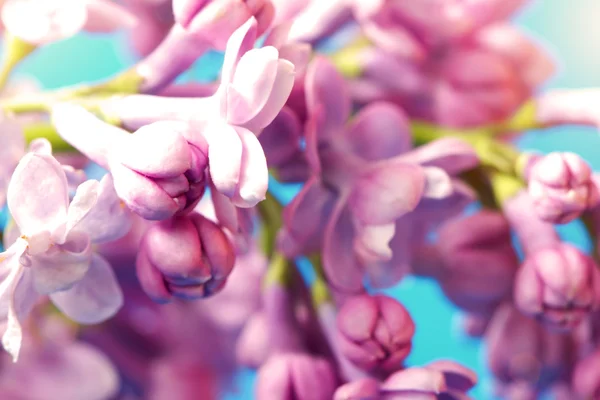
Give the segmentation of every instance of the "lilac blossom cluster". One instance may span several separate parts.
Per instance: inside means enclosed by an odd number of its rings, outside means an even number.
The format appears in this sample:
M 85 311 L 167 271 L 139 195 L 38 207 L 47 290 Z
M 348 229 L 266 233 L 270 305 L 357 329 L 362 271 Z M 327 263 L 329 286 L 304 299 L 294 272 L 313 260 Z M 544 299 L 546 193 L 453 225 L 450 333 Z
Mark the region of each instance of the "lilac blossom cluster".
M 600 178 L 576 153 L 554 152 L 546 155 L 519 151 L 510 141 L 522 132 L 568 124 L 600 126 L 597 89 L 541 90 L 555 68 L 547 52 L 509 21 L 527 0 L 3 0 L 0 13 L 5 37 L 0 77 L 4 89 L 0 101 L 0 201 L 10 215 L 2 236 L 5 251 L 0 254 L 0 329 L 5 356 L 0 373 L 0 399 L 173 400 L 218 399 L 239 366 L 258 369 L 255 393 L 258 400 L 467 399 L 478 378 L 471 369 L 442 358 L 415 367 L 406 364 L 417 328 L 408 310 L 397 300 L 380 293 L 410 275 L 432 278 L 464 315 L 462 327 L 468 335 L 484 338 L 498 396 L 511 400 L 532 399 L 551 392 L 561 399 L 595 399 L 600 397 L 600 275 L 597 245 L 591 255 L 560 239 L 554 226 L 580 219 L 595 245 L 600 231 Z M 85 31 L 98 34 L 125 30 L 139 61 L 107 81 L 45 91 L 10 78 L 12 70 L 37 49 Z M 211 49 L 225 53 L 219 80 L 211 83 L 181 83 L 176 79 Z M 287 205 L 270 187 L 270 182 L 303 184 Z M 88 177 L 90 161 L 105 171 L 99 180 Z M 311 275 L 299 266 L 310 260 Z

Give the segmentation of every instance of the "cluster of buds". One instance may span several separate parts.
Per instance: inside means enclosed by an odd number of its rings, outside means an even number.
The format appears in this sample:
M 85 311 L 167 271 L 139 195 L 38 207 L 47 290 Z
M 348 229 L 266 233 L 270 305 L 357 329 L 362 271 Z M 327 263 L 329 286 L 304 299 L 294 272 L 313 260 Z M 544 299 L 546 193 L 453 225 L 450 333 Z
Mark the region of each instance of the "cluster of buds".
M 398 286 L 409 275 L 430 278 L 462 313 L 466 334 L 484 340 L 497 394 L 508 400 L 534 399 L 551 392 L 569 400 L 597 398 L 600 391 L 600 279 L 598 241 L 600 230 L 600 181 L 582 156 L 562 151 L 543 155 L 520 151 L 510 140 L 528 130 L 567 124 L 599 125 L 598 90 L 540 91 L 555 67 L 551 57 L 509 20 L 527 0 L 328 0 L 0 0 L 0 15 L 6 38 L 0 68 L 0 207 L 5 205 L 0 263 L 0 342 L 13 362 L 1 363 L 0 399 L 217 399 L 229 390 L 238 367 L 257 369 L 255 391 L 257 400 L 466 399 L 478 382 L 477 372 L 450 359 L 427 360 L 416 366 L 411 357 L 422 329 L 415 309 L 382 291 Z M 19 84 L 12 74 L 31 53 L 82 33 L 105 34 L 124 30 L 136 62 L 107 80 L 45 91 Z M 556 226 L 580 220 L 595 245 L 589 253 L 559 237 Z M 195 68 L 217 69 L 201 57 L 214 51 L 225 53 L 219 76 L 211 82 L 185 81 L 186 71 Z M 69 62 L 58 58 L 57 69 Z

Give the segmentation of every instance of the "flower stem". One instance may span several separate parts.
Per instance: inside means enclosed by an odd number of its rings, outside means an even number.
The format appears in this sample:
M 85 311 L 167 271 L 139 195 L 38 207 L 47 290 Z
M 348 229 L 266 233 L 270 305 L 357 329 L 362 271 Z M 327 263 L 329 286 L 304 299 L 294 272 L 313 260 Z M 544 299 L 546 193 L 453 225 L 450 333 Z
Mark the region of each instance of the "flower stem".
M 61 138 L 52 124 L 48 123 L 35 123 L 26 125 L 23 129 L 24 136 L 27 144 L 38 138 L 45 138 L 52 144 L 53 151 L 58 152 L 77 152 L 77 150 Z

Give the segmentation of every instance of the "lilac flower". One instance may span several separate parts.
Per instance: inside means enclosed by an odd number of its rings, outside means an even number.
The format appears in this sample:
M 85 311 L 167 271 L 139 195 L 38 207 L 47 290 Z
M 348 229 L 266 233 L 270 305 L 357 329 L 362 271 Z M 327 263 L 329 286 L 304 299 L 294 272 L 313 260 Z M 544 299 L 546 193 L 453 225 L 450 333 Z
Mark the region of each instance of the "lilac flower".
M 175 18 L 179 21 L 172 28 L 167 36 L 155 50 L 135 66 L 134 70 L 144 80 L 139 90 L 144 93 L 156 93 L 172 82 L 179 75 L 190 67 L 202 55 L 211 48 L 223 51 L 229 43 L 230 37 L 245 24 L 252 23 L 257 30 L 258 35 L 264 33 L 270 23 L 272 16 L 272 7 L 269 1 L 257 1 L 247 2 L 243 0 L 214 0 L 203 2 L 183 0 L 174 4 Z
M 249 1 L 245 0 L 241 1 L 223 0 L 173 0 L 173 11 L 176 22 L 188 29 L 198 30 L 198 35 L 203 34 L 207 39 L 222 38 L 227 39 L 233 31 L 253 16 L 258 20 L 259 34 L 265 32 L 271 22 L 274 12 L 272 4 L 269 0 Z
M 118 116 L 127 127 L 138 127 L 160 119 L 187 121 L 190 126 L 186 140 L 199 148 L 207 146 L 209 167 L 211 180 L 218 191 L 228 197 L 237 207 L 252 207 L 264 198 L 268 184 L 268 172 L 264 154 L 256 135 L 275 118 L 285 103 L 294 82 L 294 65 L 281 57 L 278 50 L 270 45 L 256 50 L 252 48 L 257 35 L 256 20 L 252 18 L 233 34 L 228 43 L 220 87 L 213 96 L 206 98 L 163 98 L 152 96 L 129 96 L 122 99 L 109 100 L 102 108 L 105 113 Z M 74 129 L 67 137 L 67 132 L 59 126 L 59 133 L 81 150 Z M 63 114 L 66 123 L 68 117 Z
M 119 375 L 109 359 L 96 348 L 80 341 L 75 341 L 74 332 L 70 332 L 64 321 L 59 321 L 57 317 L 46 316 L 41 318 L 36 318 L 36 323 L 40 328 L 40 334 L 36 337 L 31 334 L 25 334 L 24 339 L 25 345 L 17 364 L 3 366 L 0 376 L 0 394 L 2 398 L 11 399 L 21 398 L 26 399 L 41 399 L 49 396 L 69 400 L 83 399 L 102 400 L 113 397 L 119 390 Z M 24 387 L 28 388 L 24 395 Z
M 328 400 L 332 398 L 336 385 L 336 377 L 332 365 L 325 359 L 300 353 L 288 353 L 271 357 L 259 370 L 256 386 L 256 397 L 262 400 L 290 400 L 294 399 L 303 400 Z
M 572 338 L 566 335 L 549 332 L 534 320 L 523 315 L 513 306 L 509 304 L 505 304 L 496 311 L 485 336 L 487 346 L 487 359 L 488 365 L 501 386 L 515 391 L 520 386 L 519 392 L 534 392 L 542 391 L 555 383 L 567 378 L 575 355 Z
M 490 314 L 498 304 L 510 298 L 515 274 L 519 266 L 516 254 L 512 246 L 510 226 L 502 214 L 485 210 L 469 216 L 450 220 L 437 231 L 438 237 L 436 248 L 439 253 L 439 263 L 435 277 L 439 282 L 442 289 L 451 302 L 468 312 L 486 315 Z
M 0 295 L 7 306 L 4 316 L 7 324 L 3 337 L 3 347 L 17 360 L 22 336 L 20 322 L 28 313 L 39 295 L 47 295 L 61 311 L 74 320 L 83 323 L 96 323 L 111 317 L 122 304 L 122 295 L 111 268 L 105 260 L 91 252 L 91 235 L 79 228 L 79 223 L 92 212 L 98 196 L 98 181 L 87 181 L 79 186 L 73 199 L 69 205 L 67 178 L 60 165 L 52 156 L 41 153 L 29 153 L 22 158 L 14 173 L 8 188 L 8 207 L 21 235 L 0 257 L 3 280 L 0 284 Z
M 324 266 L 331 284 L 342 290 L 354 291 L 362 288 L 363 270 L 367 273 L 373 285 L 393 285 L 406 271 L 406 253 L 402 251 L 394 252 L 390 249 L 405 246 L 410 228 L 399 223 L 401 217 L 416 209 L 419 204 L 426 208 L 431 207 L 431 203 L 421 202 L 422 198 L 445 199 L 451 198 L 457 188 L 446 173 L 455 174 L 477 165 L 477 158 L 470 146 L 458 140 L 450 139 L 439 141 L 412 151 L 407 120 L 400 110 L 388 104 L 374 104 L 362 110 L 349 126 L 345 126 L 351 108 L 345 85 L 333 66 L 322 59 L 317 59 L 309 68 L 306 79 L 309 119 L 306 137 L 306 157 L 311 169 L 311 177 L 300 192 L 284 211 L 284 229 L 280 231 L 279 244 L 288 257 L 320 250 L 322 242 Z
M 136 16 L 123 7 L 108 0 L 8 0 L 3 3 L 1 17 L 6 30 L 16 37 L 33 44 L 40 45 L 68 38 L 83 30 L 94 32 L 110 32 L 122 28 L 131 28 L 136 22 Z
M 516 305 L 525 313 L 540 319 L 551 328 L 560 329 L 571 329 L 580 324 L 587 314 L 598 307 L 600 303 L 600 273 L 598 267 L 592 259 L 570 244 L 562 243 L 552 247 L 540 250 L 528 256 L 516 276 L 514 297 Z
M 369 3 L 358 1 L 351 1 L 356 17 L 360 22 L 365 33 L 379 46 L 385 49 L 397 52 L 404 57 L 416 59 L 423 56 L 425 52 L 438 46 L 455 43 L 465 40 L 482 28 L 492 24 L 506 19 L 526 1 L 524 0 L 489 0 L 474 2 L 458 0 L 451 1 L 437 0 L 414 3 L 405 3 L 395 0 L 381 0 Z
M 235 254 L 232 245 L 219 226 L 198 214 L 191 215 L 155 223 L 146 231 L 136 260 L 137 275 L 142 287 L 151 298 L 160 302 L 168 302 L 173 296 L 187 299 L 202 298 L 210 296 L 222 289 L 234 266 Z
M 141 56 L 146 56 L 159 46 L 169 32 L 173 25 L 174 21 L 172 13 L 172 5 L 170 0 L 158 0 L 154 1 L 138 0 L 125 0 L 124 3 L 131 12 L 135 14 L 137 18 L 137 22 L 134 28 L 130 31 L 129 40 L 134 51 Z
M 205 171 L 207 166 L 206 153 L 206 144 L 198 141 L 200 148 L 184 138 L 191 137 L 190 126 L 184 122 L 170 121 L 157 122 L 141 128 L 131 135 L 124 130 L 106 124 L 81 107 L 67 104 L 54 106 L 53 115 L 55 125 L 62 136 L 71 140 L 82 152 L 101 165 L 110 169 L 114 182 L 116 192 L 129 208 L 146 219 L 155 220 L 165 219 L 174 215 L 180 215 L 191 211 L 203 195 L 206 186 Z M 81 126 L 87 126 L 92 129 L 87 136 L 78 135 Z
M 596 205 L 600 199 L 598 189 L 592 180 L 592 171 L 588 164 L 577 155 L 573 153 L 562 153 L 554 152 L 534 162 L 529 171 L 528 175 L 529 193 L 533 201 L 538 216 L 545 221 L 556 223 L 566 223 L 578 217 L 586 210 Z
M 457 128 L 474 127 L 502 121 L 511 116 L 553 72 L 553 65 L 548 56 L 519 31 L 509 26 L 503 25 L 486 28 L 465 42 L 460 41 L 439 49 L 428 49 L 419 44 L 412 55 L 399 56 L 379 48 L 367 48 L 358 53 L 357 60 L 361 70 L 358 78 L 351 83 L 352 97 L 362 103 L 380 100 L 392 101 L 402 106 L 411 117 Z M 407 49 L 402 40 L 394 40 L 391 44 L 402 43 L 400 48 Z M 483 64 L 487 67 L 479 69 Z
M 477 377 L 474 372 L 452 361 L 439 360 L 422 367 L 412 367 L 394 373 L 376 388 L 376 381 L 368 378 L 346 384 L 337 389 L 333 400 L 387 399 L 404 398 L 450 399 L 455 400 L 469 399 L 465 393 L 477 384 Z
M 341 349 L 345 356 L 362 369 L 373 372 L 391 373 L 401 368 L 404 361 L 412 349 L 412 339 L 415 330 L 415 326 L 407 310 L 397 301 L 386 296 L 371 296 L 364 295 L 351 298 L 345 302 L 339 312 L 337 322 L 339 333 L 338 339 L 341 343 Z
M 361 379 L 347 383 L 339 387 L 334 394 L 334 400 L 373 400 L 381 398 L 380 389 L 379 391 L 380 382 L 373 378 L 363 378 Z

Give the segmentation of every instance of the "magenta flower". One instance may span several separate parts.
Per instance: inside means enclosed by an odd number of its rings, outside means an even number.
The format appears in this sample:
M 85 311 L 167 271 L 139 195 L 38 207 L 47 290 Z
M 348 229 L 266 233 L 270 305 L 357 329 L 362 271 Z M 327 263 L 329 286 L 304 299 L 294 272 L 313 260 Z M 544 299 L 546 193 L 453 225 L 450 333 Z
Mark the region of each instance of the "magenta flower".
M 514 300 L 519 309 L 525 313 L 540 319 L 550 327 L 557 329 L 571 329 L 578 325 L 593 310 L 597 308 L 600 303 L 600 273 L 598 267 L 592 259 L 570 244 L 562 243 L 552 247 L 540 250 L 528 256 L 518 272 L 515 283 Z
M 498 304 L 510 298 L 515 274 L 519 266 L 518 258 L 512 246 L 510 226 L 502 214 L 490 211 L 482 211 L 470 216 L 450 220 L 437 231 L 438 237 L 436 248 L 439 252 L 439 265 L 436 269 L 435 277 L 449 300 L 465 311 L 486 315 L 492 312 Z
M 1 256 L 2 280 L 0 284 L 0 295 L 7 306 L 4 317 L 8 323 L 2 339 L 4 348 L 17 360 L 22 336 L 20 321 L 25 318 L 39 295 L 48 295 L 57 307 L 72 319 L 82 323 L 96 323 L 111 317 L 122 305 L 122 295 L 110 265 L 101 257 L 91 253 L 91 235 L 79 227 L 79 223 L 92 213 L 98 197 L 98 181 L 87 181 L 79 186 L 73 199 L 69 204 L 67 178 L 59 163 L 52 156 L 41 153 L 29 153 L 21 160 L 14 173 L 8 188 L 8 207 L 21 235 Z
M 223 49 L 229 37 L 233 32 L 252 17 L 258 21 L 258 34 L 260 35 L 265 32 L 271 23 L 274 12 L 272 4 L 269 0 L 250 1 L 244 0 L 173 0 L 173 11 L 176 22 L 188 30 L 193 31 L 195 35 L 201 36 L 206 40 L 210 41 L 216 49 Z
M 122 28 L 131 28 L 137 23 L 136 16 L 124 7 L 107 0 L 6 0 L 2 7 L 1 17 L 6 30 L 16 37 L 33 44 L 40 45 L 68 38 L 83 30 L 94 32 L 110 32 Z
M 581 157 L 573 153 L 562 153 L 554 152 L 535 161 L 528 172 L 528 189 L 538 216 L 543 220 L 554 223 L 566 223 L 578 217 L 587 209 L 594 207 L 600 199 L 597 187 L 593 181 L 591 168 Z
M 361 76 L 351 84 L 352 97 L 362 103 L 380 100 L 390 100 L 402 106 L 411 117 L 458 128 L 479 126 L 504 120 L 512 115 L 532 94 L 536 88 L 553 73 L 553 63 L 543 51 L 520 32 L 510 26 L 500 25 L 484 29 L 468 40 L 445 45 L 438 49 L 429 49 L 418 44 L 412 55 L 399 56 L 379 48 L 368 48 L 359 53 L 358 61 L 362 71 Z M 394 40 L 391 44 L 402 43 L 400 48 L 407 49 L 402 40 Z
M 339 387 L 334 394 L 333 400 L 375 400 L 381 398 L 379 387 L 380 386 L 380 382 L 373 378 L 363 378 L 361 379 L 347 383 Z
M 170 122 L 166 121 L 151 124 L 141 128 L 132 135 L 123 136 L 119 143 L 115 143 L 115 147 L 109 160 L 109 165 L 117 194 L 124 200 L 128 207 L 146 219 L 159 220 L 175 215 L 182 215 L 192 210 L 204 193 L 206 186 L 205 171 L 208 166 L 206 148 L 199 148 L 188 142 L 184 136 L 189 136 L 189 126 L 182 122 Z
M 74 329 L 54 316 L 45 316 L 34 321 L 40 328 L 37 335 L 27 334 L 23 338 L 25 344 L 18 363 L 3 366 L 0 376 L 0 397 L 7 399 L 15 399 L 23 396 L 24 387 L 28 388 L 26 399 L 41 399 L 49 396 L 64 399 L 78 399 L 103 400 L 116 395 L 120 385 L 118 372 L 107 356 L 89 344 L 76 340 Z
M 156 223 L 147 230 L 142 241 L 136 261 L 137 275 L 143 289 L 154 301 L 166 302 L 175 297 L 191 299 L 208 297 L 222 289 L 233 268 L 235 260 L 234 249 L 225 234 L 219 226 L 198 214 L 191 214 L 187 216 L 178 217 Z
M 301 353 L 289 353 L 273 356 L 259 369 L 256 386 L 256 397 L 262 400 L 331 400 L 336 387 L 336 376 L 332 365 L 325 359 Z
M 400 398 L 405 399 L 416 398 L 446 400 L 457 400 L 468 399 L 466 394 L 477 382 L 477 377 L 474 372 L 452 361 L 439 360 L 422 367 L 412 367 L 394 373 L 376 387 L 376 381 L 366 378 L 346 384 L 337 389 L 333 400 L 367 400 Z
M 103 111 L 122 120 L 125 126 L 137 128 L 156 121 L 167 120 L 184 121 L 190 125 L 187 141 L 199 148 L 207 147 L 210 177 L 217 191 L 228 197 L 237 207 L 252 207 L 265 198 L 268 182 L 268 172 L 265 156 L 256 136 L 263 128 L 272 122 L 286 102 L 294 82 L 294 64 L 280 57 L 279 49 L 272 46 L 257 49 L 253 48 L 257 33 L 257 22 L 252 18 L 232 34 L 228 42 L 222 74 L 221 84 L 214 95 L 206 98 L 168 98 L 141 95 L 109 100 L 102 106 Z M 71 134 L 59 126 L 59 133 L 81 150 L 74 129 Z M 296 55 L 305 53 L 305 49 L 298 46 Z M 289 51 L 295 47 L 287 44 L 282 49 Z M 273 42 L 282 43 L 280 38 L 273 38 Z
M 406 245 L 410 227 L 399 225 L 401 218 L 421 205 L 427 209 L 432 206 L 421 199 L 449 199 L 455 192 L 455 187 L 449 176 L 471 168 L 478 163 L 475 153 L 466 143 L 452 139 L 442 140 L 412 151 L 408 123 L 402 111 L 389 104 L 374 104 L 364 109 L 346 126 L 351 107 L 344 82 L 330 63 L 318 58 L 308 69 L 306 78 L 307 102 L 310 117 L 306 137 L 306 155 L 312 175 L 301 191 L 284 211 L 284 229 L 280 231 L 279 246 L 289 256 L 304 254 L 323 249 L 323 263 L 331 285 L 343 290 L 356 291 L 362 287 L 363 271 L 369 275 L 372 284 L 380 286 L 394 285 L 406 271 L 406 253 L 391 251 Z
M 572 337 L 547 331 L 544 327 L 532 319 L 525 316 L 510 304 L 505 304 L 497 310 L 486 332 L 487 363 L 498 382 L 500 391 L 527 394 L 533 394 L 533 399 L 540 392 L 557 382 L 567 379 L 575 356 Z
M 339 334 L 337 340 L 341 341 L 340 345 L 343 353 L 347 358 L 362 369 L 373 372 L 390 373 L 402 368 L 403 362 L 408 356 L 412 348 L 412 339 L 415 330 L 415 326 L 407 310 L 396 300 L 386 296 L 374 296 L 362 295 L 351 298 L 344 303 L 338 314 L 337 323 Z
M 489 25 L 506 19 L 523 4 L 526 0 L 487 0 L 474 2 L 459 0 L 448 1 L 440 0 L 427 1 L 416 3 L 406 3 L 396 0 L 379 0 L 368 3 L 359 0 L 350 2 L 353 7 L 355 15 L 364 31 L 377 45 L 387 50 L 396 52 L 404 57 L 415 59 L 422 58 L 426 52 L 433 50 L 438 46 L 457 43 L 468 38 L 480 29 Z

